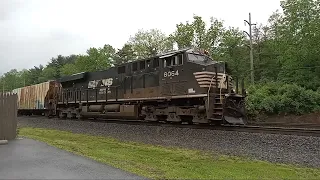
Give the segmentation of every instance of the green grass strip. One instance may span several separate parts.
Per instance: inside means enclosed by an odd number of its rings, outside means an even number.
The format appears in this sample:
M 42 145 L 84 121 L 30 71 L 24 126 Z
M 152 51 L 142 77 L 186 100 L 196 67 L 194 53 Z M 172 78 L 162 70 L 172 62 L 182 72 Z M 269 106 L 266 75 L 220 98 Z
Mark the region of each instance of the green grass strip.
M 320 179 L 320 169 L 304 168 L 288 165 L 275 164 L 267 162 L 251 160 L 245 158 L 225 156 L 221 155 L 205 153 L 200 151 L 177 148 L 148 145 L 140 143 L 122 141 L 111 138 L 80 134 L 75 134 L 70 132 L 37 128 L 21 128 L 18 135 L 42 141 L 53 146 L 87 157 L 142 176 L 156 179 L 161 178 L 171 179 L 175 178 L 184 179 L 231 179 Z

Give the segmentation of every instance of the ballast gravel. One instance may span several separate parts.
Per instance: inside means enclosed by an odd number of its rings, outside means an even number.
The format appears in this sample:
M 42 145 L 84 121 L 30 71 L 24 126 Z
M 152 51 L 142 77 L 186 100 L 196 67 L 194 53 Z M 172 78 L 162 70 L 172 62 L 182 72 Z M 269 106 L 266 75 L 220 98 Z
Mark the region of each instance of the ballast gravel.
M 311 167 L 320 167 L 320 137 L 313 137 L 289 135 L 244 132 L 198 129 L 181 128 L 126 124 L 84 121 L 52 119 L 48 119 L 44 117 L 18 117 L 18 127 L 36 127 L 70 131 L 76 133 L 85 133 L 95 135 L 107 136 L 117 138 L 121 140 L 140 142 L 157 145 L 171 146 L 202 150 L 229 155 L 243 156 L 255 159 L 278 163 L 293 164 Z

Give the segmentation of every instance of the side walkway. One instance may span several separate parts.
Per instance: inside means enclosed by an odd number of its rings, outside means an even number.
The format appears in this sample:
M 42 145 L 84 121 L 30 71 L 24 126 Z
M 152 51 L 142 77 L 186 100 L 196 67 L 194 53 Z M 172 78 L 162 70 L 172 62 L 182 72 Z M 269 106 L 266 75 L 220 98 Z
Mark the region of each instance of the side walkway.
M 146 179 L 123 171 L 94 161 L 53 147 L 41 142 L 30 139 L 11 140 L 7 145 L 0 145 L 0 175 L 1 179 Z

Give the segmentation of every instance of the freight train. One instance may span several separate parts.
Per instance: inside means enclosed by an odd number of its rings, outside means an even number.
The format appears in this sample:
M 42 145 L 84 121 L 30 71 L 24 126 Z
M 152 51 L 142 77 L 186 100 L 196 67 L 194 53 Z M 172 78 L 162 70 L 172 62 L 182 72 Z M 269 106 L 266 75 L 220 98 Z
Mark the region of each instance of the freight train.
M 36 112 L 40 112 L 49 117 L 84 119 L 90 118 L 105 119 L 131 120 L 152 121 L 161 121 L 169 123 L 212 124 L 246 124 L 245 101 L 245 94 L 238 94 L 238 80 L 236 83 L 236 90 L 234 90 L 234 82 L 230 74 L 226 63 L 212 60 L 206 51 L 191 48 L 187 48 L 168 52 L 148 58 L 121 64 L 102 71 L 92 72 L 84 72 L 64 77 L 53 81 L 45 82 L 45 88 L 40 89 L 36 87 L 44 85 L 33 85 L 32 88 L 21 88 L 13 91 L 21 94 L 18 97 L 18 114 L 26 115 Z M 27 101 L 32 101 L 27 107 L 23 106 Z M 37 91 L 45 93 L 35 97 Z M 36 102 L 40 102 L 41 108 Z

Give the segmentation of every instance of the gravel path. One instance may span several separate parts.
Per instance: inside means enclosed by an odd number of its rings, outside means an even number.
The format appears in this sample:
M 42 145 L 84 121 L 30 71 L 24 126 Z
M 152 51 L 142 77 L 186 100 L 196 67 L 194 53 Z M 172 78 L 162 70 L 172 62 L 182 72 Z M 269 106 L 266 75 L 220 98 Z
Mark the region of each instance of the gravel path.
M 152 144 L 171 146 L 175 146 L 194 149 L 207 150 L 230 155 L 245 156 L 262 160 L 266 160 L 272 162 L 295 164 L 312 167 L 320 167 L 320 137 L 313 137 L 286 135 L 253 133 L 229 131 L 225 131 L 198 129 L 177 128 L 171 127 L 160 127 L 140 125 L 132 125 L 112 123 L 96 122 L 74 121 L 53 119 L 49 119 L 40 117 L 18 117 L 18 125 L 21 127 L 29 126 L 71 131 L 77 133 L 87 133 L 97 135 L 109 136 L 123 140 L 135 141 Z

